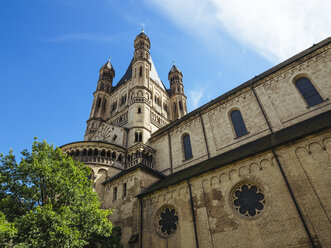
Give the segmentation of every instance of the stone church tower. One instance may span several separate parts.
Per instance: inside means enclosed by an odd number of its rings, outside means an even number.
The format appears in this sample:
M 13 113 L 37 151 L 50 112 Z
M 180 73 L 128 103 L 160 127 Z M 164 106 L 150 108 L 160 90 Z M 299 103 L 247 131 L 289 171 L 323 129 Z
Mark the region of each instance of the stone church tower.
M 85 134 L 85 140 L 89 140 L 93 135 L 96 131 L 96 127 L 98 126 L 108 118 L 110 117 L 109 109 L 109 105 L 110 95 L 112 88 L 113 79 L 115 76 L 115 71 L 109 59 L 109 61 L 100 68 L 99 75 L 99 80 L 97 84 L 97 88 L 93 95 L 94 99 L 92 104 L 90 116 L 89 120 L 87 122 L 87 126 Z
M 253 78 L 188 114 L 182 72 L 173 64 L 168 75 L 169 89 L 165 87 L 158 75 L 150 54 L 151 41 L 143 31 L 135 38 L 133 57 L 124 75 L 119 80 L 115 80 L 115 70 L 109 59 L 101 68 L 83 141 L 70 143 L 61 147 L 64 152 L 91 167 L 93 186 L 102 201 L 102 208 L 114 210 L 110 218 L 114 225 L 121 228 L 122 240 L 125 248 L 171 248 L 266 247 L 331 247 L 331 194 L 331 103 L 331 38 L 326 39 Z
M 184 93 L 184 89 L 183 82 L 182 80 L 183 76 L 180 70 L 174 65 L 173 65 L 168 75 L 169 83 L 170 81 L 171 102 L 172 116 L 172 120 L 180 119 L 182 117 L 187 114 L 186 99 L 186 97 Z

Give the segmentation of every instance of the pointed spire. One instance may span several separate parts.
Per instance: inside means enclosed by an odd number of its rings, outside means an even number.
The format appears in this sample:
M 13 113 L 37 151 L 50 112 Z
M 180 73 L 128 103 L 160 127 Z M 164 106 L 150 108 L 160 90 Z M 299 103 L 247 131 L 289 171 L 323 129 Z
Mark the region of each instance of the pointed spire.
M 149 38 L 146 34 L 144 29 L 144 25 L 140 25 L 142 26 L 141 31 L 142 32 L 138 35 L 137 35 L 135 39 L 140 38 L 142 38 L 148 41 L 149 42 L 150 42 Z
M 173 64 L 168 74 L 168 78 L 170 82 L 170 84 L 171 84 L 176 81 L 181 82 L 182 82 L 182 78 L 183 76 L 182 72 L 178 69 L 173 60 Z
M 111 63 L 111 57 L 109 57 L 107 62 L 100 68 L 103 69 L 113 69 L 113 67 Z
M 177 67 L 174 62 L 173 60 L 173 65 L 169 73 L 176 72 L 181 73 L 181 72 Z

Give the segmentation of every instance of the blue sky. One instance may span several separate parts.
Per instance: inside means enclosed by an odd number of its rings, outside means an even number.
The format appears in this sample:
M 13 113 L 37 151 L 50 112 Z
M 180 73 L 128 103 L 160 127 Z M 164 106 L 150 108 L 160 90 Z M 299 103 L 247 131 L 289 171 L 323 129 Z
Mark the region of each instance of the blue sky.
M 235 87 L 291 56 L 329 36 L 331 28 L 330 1 L 324 0 L 313 1 L 291 0 L 277 1 L 245 0 L 131 0 L 127 1 L 113 0 L 0 0 L 0 79 L 1 87 L 0 152 L 7 154 L 11 147 L 17 155 L 23 148 L 30 148 L 35 136 L 58 146 L 83 139 L 85 129 L 98 77 L 98 71 L 110 56 L 116 72 L 115 85 L 124 73 L 133 55 L 133 39 L 140 33 L 142 25 L 151 41 L 151 55 L 161 79 L 169 88 L 167 76 L 173 60 L 183 73 L 185 92 L 188 98 L 188 107 L 190 111 Z

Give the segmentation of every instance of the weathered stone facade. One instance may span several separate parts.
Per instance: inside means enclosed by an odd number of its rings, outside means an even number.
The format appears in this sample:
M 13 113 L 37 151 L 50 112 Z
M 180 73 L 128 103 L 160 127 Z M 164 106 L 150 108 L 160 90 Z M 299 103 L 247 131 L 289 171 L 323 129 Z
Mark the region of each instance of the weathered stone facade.
M 331 37 L 289 59 L 195 110 L 187 114 L 182 74 L 174 64 L 169 73 L 170 89 L 166 89 L 158 76 L 149 54 L 150 42 L 146 34 L 142 33 L 134 41 L 134 56 L 126 73 L 116 86 L 112 85 L 115 72 L 109 60 L 100 70 L 100 76 L 85 134 L 85 141 L 72 143 L 62 146 L 63 151 L 92 167 L 95 189 L 103 203 L 102 207 L 113 209 L 112 222 L 121 227 L 123 244 L 127 247 L 206 247 L 331 247 L 331 235 L 331 127 Z

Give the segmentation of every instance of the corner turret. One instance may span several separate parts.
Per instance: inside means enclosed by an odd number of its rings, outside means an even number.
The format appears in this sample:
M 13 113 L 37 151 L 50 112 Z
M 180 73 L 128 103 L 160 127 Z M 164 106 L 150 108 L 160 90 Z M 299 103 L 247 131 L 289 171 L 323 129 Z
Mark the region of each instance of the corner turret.
M 187 114 L 187 110 L 186 101 L 187 97 L 185 96 L 184 91 L 183 80 L 182 82 L 183 75 L 181 71 L 179 70 L 175 64 L 174 63 L 168 75 L 168 79 L 170 83 L 170 90 L 171 110 L 172 115 L 171 113 L 172 120 L 180 119 L 183 116 Z
M 99 78 L 96 91 L 93 94 L 94 98 L 90 114 L 90 118 L 87 122 L 87 126 L 84 139 L 89 140 L 96 131 L 103 121 L 110 117 L 110 110 L 109 112 L 110 104 L 110 95 L 112 88 L 113 80 L 115 76 L 115 71 L 111 63 L 110 59 L 100 68 L 99 73 Z

